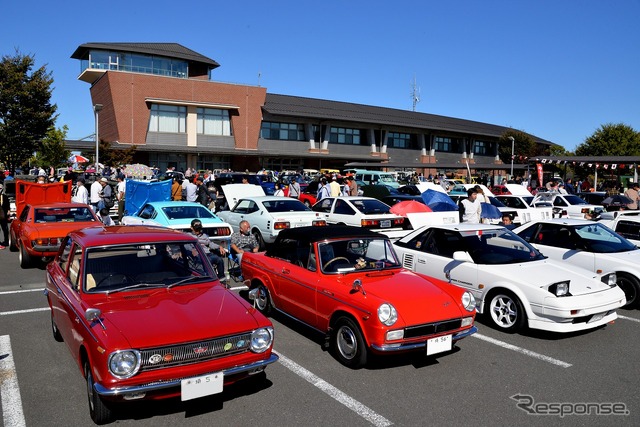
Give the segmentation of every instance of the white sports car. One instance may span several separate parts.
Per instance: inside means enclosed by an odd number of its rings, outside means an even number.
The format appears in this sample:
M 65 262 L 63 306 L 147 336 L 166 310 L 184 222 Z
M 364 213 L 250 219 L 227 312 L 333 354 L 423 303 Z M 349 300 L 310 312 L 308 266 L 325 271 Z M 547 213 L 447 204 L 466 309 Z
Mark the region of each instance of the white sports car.
M 413 271 L 450 282 L 472 292 L 477 302 L 477 311 L 485 314 L 498 329 L 512 334 L 526 326 L 531 328 L 559 332 L 571 332 L 594 328 L 616 319 L 616 309 L 625 304 L 625 295 L 617 285 L 615 274 L 595 274 L 578 267 L 548 259 L 529 244 L 504 227 L 479 224 L 461 224 L 424 227 L 393 243 L 404 267 Z
M 606 272 L 616 272 L 618 286 L 624 291 L 628 307 L 637 307 L 640 301 L 638 297 L 640 290 L 640 249 L 623 237 L 600 223 L 587 220 L 561 219 L 542 221 L 533 221 L 513 230 L 517 234 L 550 258 L 584 268 L 595 273 Z
M 230 184 L 223 187 L 227 199 L 233 203 L 231 210 L 217 212 L 218 217 L 231 225 L 234 231 L 238 231 L 240 222 L 244 220 L 248 221 L 251 227 L 251 231 L 258 242 L 261 250 L 265 249 L 265 243 L 273 243 L 282 229 L 309 226 L 325 226 L 327 222 L 297 199 L 283 196 L 265 196 L 261 186 L 248 184 Z

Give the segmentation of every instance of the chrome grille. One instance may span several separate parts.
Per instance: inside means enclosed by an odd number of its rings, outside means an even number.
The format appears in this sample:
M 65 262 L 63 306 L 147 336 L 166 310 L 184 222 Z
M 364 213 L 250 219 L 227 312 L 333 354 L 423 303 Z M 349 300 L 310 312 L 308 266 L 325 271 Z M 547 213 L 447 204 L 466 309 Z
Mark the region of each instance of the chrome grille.
M 209 340 L 172 346 L 154 348 L 141 350 L 141 370 L 151 370 L 174 366 L 191 364 L 216 358 L 246 352 L 250 348 L 251 333 L 237 335 Z
M 459 319 L 454 319 L 445 321 L 413 326 L 405 328 L 404 338 L 412 338 L 437 334 L 458 329 L 461 327 L 462 319 L 458 318 Z

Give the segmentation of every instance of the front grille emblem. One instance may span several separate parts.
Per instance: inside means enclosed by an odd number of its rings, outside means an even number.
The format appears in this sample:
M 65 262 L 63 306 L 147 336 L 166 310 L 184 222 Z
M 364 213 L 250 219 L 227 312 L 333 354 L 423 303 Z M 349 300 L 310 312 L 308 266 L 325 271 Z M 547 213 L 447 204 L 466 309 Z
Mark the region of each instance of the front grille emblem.
M 193 349 L 194 353 L 199 354 L 201 354 L 207 351 L 208 349 L 208 347 L 205 347 L 201 346 Z

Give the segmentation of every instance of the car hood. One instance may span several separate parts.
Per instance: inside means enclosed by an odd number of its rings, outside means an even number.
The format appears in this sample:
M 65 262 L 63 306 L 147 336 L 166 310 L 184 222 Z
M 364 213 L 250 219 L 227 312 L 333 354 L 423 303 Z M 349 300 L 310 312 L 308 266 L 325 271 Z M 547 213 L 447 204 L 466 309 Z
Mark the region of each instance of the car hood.
M 234 207 L 238 200 L 248 197 L 265 196 L 264 190 L 261 185 L 245 184 L 228 184 L 221 187 L 230 209 Z
M 88 227 L 92 227 L 98 225 L 102 226 L 102 223 L 96 220 L 92 221 L 80 222 L 67 222 L 45 223 L 36 225 L 29 228 L 29 239 L 42 238 L 58 237 L 62 238 L 72 231 L 79 230 Z
M 92 306 L 102 311 L 102 318 L 106 328 L 105 333 L 109 336 L 116 331 L 131 348 L 145 348 L 168 345 L 184 342 L 191 342 L 250 331 L 268 322 L 263 316 L 236 295 L 220 286 L 197 285 L 195 286 L 179 286 L 169 289 L 149 289 L 142 291 L 114 293 L 106 297 L 106 301 Z
M 158 201 L 169 201 L 171 198 L 171 191 L 172 181 L 170 180 L 158 182 L 145 182 L 131 179 L 127 179 L 125 184 L 126 202 L 126 209 L 129 214 L 137 214 L 146 203 Z
M 371 304 L 375 304 L 375 307 L 369 307 L 374 316 L 379 305 L 386 302 L 391 304 L 396 308 L 399 317 L 408 325 L 415 325 L 472 315 L 461 307 L 461 298 L 455 295 L 462 295 L 463 291 L 451 285 L 440 282 L 437 286 L 434 279 L 430 279 L 403 269 L 376 271 L 367 272 L 362 274 L 354 273 L 342 275 L 339 280 L 343 282 L 345 286 L 351 287 L 355 279 L 361 279 L 362 287 L 366 295 L 358 294 L 358 297 L 363 296 Z

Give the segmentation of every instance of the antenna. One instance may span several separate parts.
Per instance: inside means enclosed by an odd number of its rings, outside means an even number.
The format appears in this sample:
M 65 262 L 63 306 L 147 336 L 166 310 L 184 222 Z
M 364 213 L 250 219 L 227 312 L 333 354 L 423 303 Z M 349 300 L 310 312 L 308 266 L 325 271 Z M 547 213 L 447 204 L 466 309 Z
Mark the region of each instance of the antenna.
M 258 75 L 258 87 L 260 87 L 261 72 L 259 70 Z
M 414 73 L 414 78 L 411 85 L 412 89 L 411 93 L 412 103 L 412 111 L 416 112 L 416 106 L 419 101 L 420 103 L 420 89 L 417 85 L 415 74 Z

